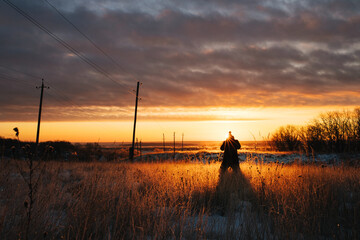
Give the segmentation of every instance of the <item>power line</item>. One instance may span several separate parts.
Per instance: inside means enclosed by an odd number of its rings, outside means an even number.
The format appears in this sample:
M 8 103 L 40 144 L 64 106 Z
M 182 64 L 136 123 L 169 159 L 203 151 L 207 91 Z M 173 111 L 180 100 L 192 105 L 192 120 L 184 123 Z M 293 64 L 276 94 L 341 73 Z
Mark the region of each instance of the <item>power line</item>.
M 52 91 L 47 91 L 46 94 L 47 95 L 51 98 L 57 102 L 62 106 L 66 107 L 67 108 L 71 107 L 76 109 L 76 111 L 79 111 L 84 114 L 88 114 L 88 110 L 84 109 L 83 107 L 73 103 L 73 102 L 67 100 L 62 96 L 57 93 L 56 93 Z
M 25 18 L 36 26 L 50 36 L 59 43 L 81 59 L 82 61 L 86 63 L 94 69 L 99 73 L 103 75 L 110 80 L 119 85 L 128 88 L 125 85 L 118 82 L 111 77 L 105 70 L 88 58 L 85 55 L 78 51 L 70 45 L 65 41 L 53 33 L 21 9 L 17 6 L 11 2 L 7 0 L 3 0 L 3 1 L 20 14 L 25 17 Z
M 0 65 L 0 67 L 8 70 L 22 74 L 30 77 L 36 79 L 41 79 L 41 77 L 38 77 L 28 73 L 23 72 L 13 68 L 7 67 L 9 66 Z
M 60 103 L 64 106 L 68 107 L 69 106 L 73 107 L 83 112 L 87 112 L 83 107 L 77 104 L 69 98 L 63 94 L 62 94 L 60 90 L 52 86 L 50 86 L 51 88 L 46 92 L 44 94 L 48 95 Z M 0 79 L 11 81 L 11 83 L 20 84 L 22 84 L 29 87 L 32 87 L 35 86 L 28 81 L 17 78 L 15 78 L 6 74 L 0 72 Z
M 70 106 L 75 108 L 83 112 L 87 113 L 88 111 L 82 106 L 74 102 L 71 98 L 67 97 L 65 93 L 61 90 L 48 82 L 49 87 L 50 87 L 49 91 L 47 91 L 47 95 L 48 94 L 55 99 L 61 103 L 65 106 Z M 67 105 L 63 104 L 66 103 L 67 103 Z
M 69 106 L 75 108 L 81 112 L 87 114 L 89 113 L 89 109 L 88 109 L 85 107 L 80 105 L 75 102 L 70 98 L 61 90 L 53 85 L 51 85 L 47 84 L 51 87 L 46 93 L 55 99 L 59 102 L 64 106 L 69 107 Z
M 46 92 L 44 94 L 48 95 L 58 102 L 64 106 L 68 107 L 69 106 L 74 107 L 78 110 L 85 112 L 87 111 L 83 109 L 83 107 L 75 103 L 70 99 L 64 95 L 61 94 L 56 91 L 60 91 L 55 88 L 56 87 L 51 86 L 51 88 Z M 0 79 L 11 81 L 12 84 L 17 84 L 24 85 L 28 87 L 34 87 L 34 85 L 25 80 L 23 80 L 9 76 L 5 74 L 0 72 Z
M 58 90 L 54 89 L 53 89 L 52 93 L 56 95 L 57 95 L 57 97 L 66 103 L 68 104 L 63 106 L 70 106 L 76 108 L 76 110 L 79 110 L 80 112 L 88 114 L 89 110 L 80 105 L 76 103 L 72 100 L 66 96 L 60 93 Z
M 67 97 L 63 95 L 56 91 L 55 92 L 53 88 L 51 91 L 50 89 L 47 93 L 48 94 L 59 101 L 59 100 L 66 103 L 68 105 L 62 104 L 65 106 L 75 107 L 81 110 L 84 110 L 82 109 L 83 107 L 77 104 Z M 50 87 L 52 88 L 54 87 Z
M 62 94 L 60 90 L 51 85 L 49 85 L 50 87 L 49 92 L 48 90 L 45 94 L 52 98 L 52 99 L 56 101 L 63 106 L 67 108 L 75 108 L 76 111 L 79 111 L 85 115 L 89 113 L 88 109 L 87 109 L 80 105 L 76 103 L 72 100 L 63 94 Z
M 14 82 L 23 84 L 27 86 L 34 86 L 30 82 L 26 80 L 13 77 L 1 72 L 0 73 L 0 78 L 4 80 L 12 81 L 13 84 Z M 66 101 L 71 104 L 70 105 L 74 106 L 77 105 L 76 107 L 81 107 L 73 102 L 71 99 L 60 93 L 58 93 L 62 91 L 53 86 L 50 87 L 52 88 L 48 90 L 51 92 L 53 92 L 58 95 L 58 98 L 60 98 L 65 101 Z M 26 73 L 9 68 L 5 67 L 3 67 L 15 71 L 22 74 L 26 74 Z M 48 94 L 53 97 L 56 98 L 56 97 L 46 92 L 46 94 Z M 33 76 L 34 78 L 39 79 L 40 77 L 38 78 L 34 76 Z M 1 65 L 0 67 L 2 67 Z M 30 74 L 29 76 L 31 76 Z
M 63 106 L 68 107 L 72 107 L 79 111 L 83 113 L 88 113 L 88 109 L 87 109 L 80 105 L 76 103 L 63 92 L 63 91 L 49 83 L 47 80 L 47 85 L 51 87 L 48 91 L 44 92 L 45 95 L 47 95 L 53 99 L 58 102 Z M 7 75 L 6 73 L 0 72 L 0 79 L 6 80 L 9 81 L 13 84 L 17 84 L 24 85 L 29 87 L 33 87 L 34 85 L 30 82 L 24 79 L 16 78 L 12 76 Z M 4 68 L 10 69 L 23 74 L 27 74 L 26 73 L 13 69 L 5 67 Z M 32 77 L 36 78 L 35 76 Z
M 63 14 L 52 4 L 47 0 L 43 0 L 51 7 L 67 22 L 78 32 L 85 38 L 99 51 L 106 57 L 107 57 L 110 62 L 111 62 L 121 70 L 131 75 L 134 79 L 135 80 L 139 81 L 136 76 L 122 67 L 117 61 L 108 54 L 99 46 L 87 35 L 82 31 L 72 22 Z
M 32 85 L 27 81 L 18 79 L 0 72 L 0 78 L 6 80 L 11 81 L 13 84 L 15 80 L 16 83 L 22 82 L 21 83 L 28 86 L 34 86 Z

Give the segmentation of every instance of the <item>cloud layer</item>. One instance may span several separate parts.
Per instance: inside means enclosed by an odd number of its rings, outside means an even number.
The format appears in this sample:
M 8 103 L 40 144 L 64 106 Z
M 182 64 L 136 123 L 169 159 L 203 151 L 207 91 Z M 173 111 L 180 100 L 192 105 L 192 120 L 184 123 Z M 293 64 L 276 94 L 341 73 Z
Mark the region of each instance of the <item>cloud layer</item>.
M 155 107 L 190 107 L 195 108 L 218 107 L 261 107 L 326 106 L 333 105 L 342 106 L 357 105 L 360 101 L 360 2 L 351 0 L 315 0 L 303 1 L 285 0 L 269 1 L 265 0 L 223 1 L 212 0 L 178 1 L 145 0 L 141 1 L 63 1 L 47 0 L 113 59 L 106 57 L 68 23 L 45 1 L 11 1 L 16 5 L 99 67 L 105 75 L 98 72 L 27 20 L 4 2 L 0 2 L 0 121 L 23 120 L 36 120 L 39 91 L 35 89 L 42 77 L 51 88 L 46 91 L 46 105 L 49 110 L 46 116 L 52 120 L 129 118 L 129 110 L 134 104 L 133 90 L 138 79 L 143 83 L 140 92 L 142 98 L 141 106 L 151 109 Z M 109 118 L 109 109 L 113 112 Z

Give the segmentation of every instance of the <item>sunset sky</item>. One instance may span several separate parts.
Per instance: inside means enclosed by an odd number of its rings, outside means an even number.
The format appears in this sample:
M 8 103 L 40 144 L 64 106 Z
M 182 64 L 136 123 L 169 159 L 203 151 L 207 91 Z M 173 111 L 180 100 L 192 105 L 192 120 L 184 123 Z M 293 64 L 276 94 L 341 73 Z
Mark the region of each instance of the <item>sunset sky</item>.
M 6 0 L 0 2 L 0 137 L 14 138 L 13 127 L 19 127 L 21 140 L 35 140 L 40 90 L 34 87 L 41 85 L 41 77 L 50 88 L 45 90 L 40 140 L 67 140 L 75 142 L 97 141 L 116 142 L 130 141 L 132 135 L 136 82 L 141 81 L 138 115 L 137 137 L 143 141 L 161 141 L 163 132 L 170 141 L 174 131 L 180 140 L 183 132 L 186 140 L 223 140 L 230 129 L 239 140 L 261 140 L 281 125 L 292 124 L 303 125 L 322 112 L 333 110 L 352 109 L 360 105 L 360 0 L 241 0 L 183 0 L 179 1 L 151 0 L 42 0 L 32 1 Z

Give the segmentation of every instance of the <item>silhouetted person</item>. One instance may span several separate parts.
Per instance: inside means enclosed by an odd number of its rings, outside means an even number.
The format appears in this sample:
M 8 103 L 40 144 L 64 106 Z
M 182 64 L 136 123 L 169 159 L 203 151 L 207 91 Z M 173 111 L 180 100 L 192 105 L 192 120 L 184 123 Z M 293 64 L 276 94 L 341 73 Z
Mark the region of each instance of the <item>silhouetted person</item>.
M 229 133 L 229 137 L 223 142 L 220 148 L 220 149 L 224 151 L 223 159 L 222 163 L 220 167 L 220 173 L 222 174 L 226 172 L 229 167 L 231 167 L 234 172 L 238 172 L 240 170 L 239 165 L 239 161 L 238 157 L 237 150 L 241 148 L 241 146 L 238 140 L 234 139 L 234 137 L 231 133 L 231 130 Z

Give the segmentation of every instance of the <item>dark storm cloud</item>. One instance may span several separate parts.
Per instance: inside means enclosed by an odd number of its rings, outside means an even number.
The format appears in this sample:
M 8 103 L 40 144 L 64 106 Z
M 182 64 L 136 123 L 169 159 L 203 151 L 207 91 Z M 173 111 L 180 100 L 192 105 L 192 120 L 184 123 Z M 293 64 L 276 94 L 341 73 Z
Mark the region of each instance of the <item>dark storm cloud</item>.
M 194 107 L 215 106 L 292 106 L 355 105 L 359 102 L 360 78 L 360 2 L 348 0 L 326 1 L 321 0 L 303 1 L 282 0 L 272 1 L 260 0 L 230 1 L 205 0 L 193 1 L 164 1 L 160 0 L 128 1 L 49 1 L 118 63 L 113 63 L 65 21 L 44 1 L 12 1 L 48 29 L 85 56 L 87 60 L 96 64 L 106 76 L 99 73 L 3 2 L 0 3 L 0 120 L 36 120 L 36 114 L 39 92 L 35 87 L 41 83 L 41 77 L 52 88 L 46 91 L 46 106 L 50 109 L 47 116 L 49 120 L 99 119 L 128 118 L 129 116 L 120 110 L 133 106 L 134 98 L 132 91 L 139 79 L 143 84 L 141 90 L 142 106 L 190 106 Z M 120 107 L 110 116 L 110 106 Z

